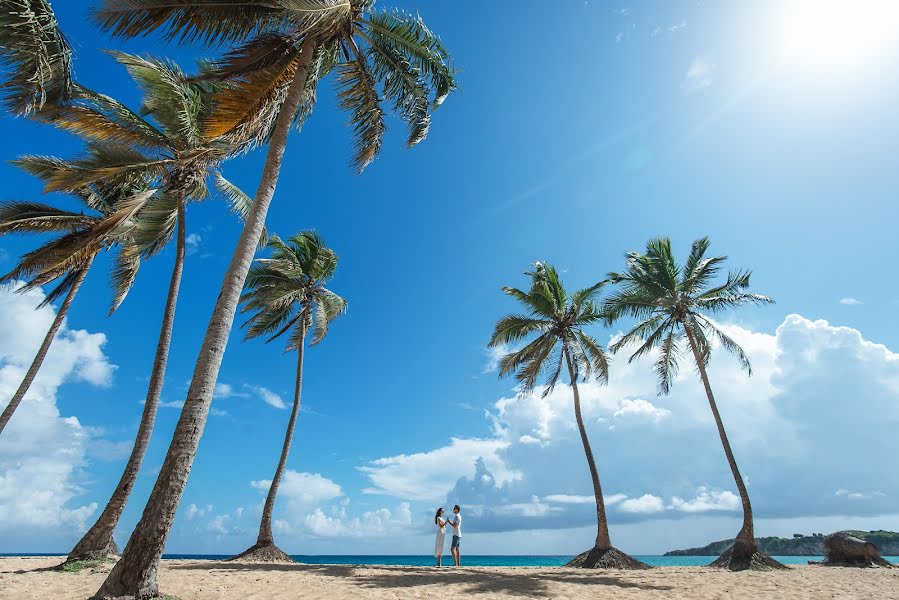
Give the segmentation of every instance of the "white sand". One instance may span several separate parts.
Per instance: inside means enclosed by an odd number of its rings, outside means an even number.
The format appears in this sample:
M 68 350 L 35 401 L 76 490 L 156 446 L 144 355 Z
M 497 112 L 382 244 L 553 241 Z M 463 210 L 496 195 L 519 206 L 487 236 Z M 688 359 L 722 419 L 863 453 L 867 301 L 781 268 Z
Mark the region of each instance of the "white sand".
M 642 572 L 588 571 L 553 568 L 486 568 L 438 569 L 422 567 L 291 565 L 253 565 L 200 561 L 164 560 L 159 575 L 160 592 L 189 600 L 201 600 L 226 598 L 239 600 L 316 599 L 372 599 L 427 598 L 435 599 L 476 598 L 487 600 L 510 598 L 581 599 L 629 598 L 752 599 L 899 599 L 899 569 L 857 569 L 811 566 L 799 566 L 785 572 L 751 572 L 733 573 L 698 567 L 665 567 Z M 60 558 L 0 558 L 0 598 L 12 600 L 45 599 L 86 599 L 97 590 L 111 566 L 71 574 L 39 570 L 62 562 Z

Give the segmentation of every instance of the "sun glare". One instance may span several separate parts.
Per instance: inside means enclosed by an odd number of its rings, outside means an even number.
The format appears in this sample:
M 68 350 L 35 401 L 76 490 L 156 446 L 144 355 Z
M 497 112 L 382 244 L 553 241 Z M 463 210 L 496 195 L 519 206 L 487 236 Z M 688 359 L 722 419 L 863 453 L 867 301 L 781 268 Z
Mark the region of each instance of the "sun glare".
M 855 68 L 881 60 L 894 50 L 899 39 L 899 0 L 792 0 L 782 3 L 779 19 L 782 26 L 782 58 L 803 68 L 827 70 Z

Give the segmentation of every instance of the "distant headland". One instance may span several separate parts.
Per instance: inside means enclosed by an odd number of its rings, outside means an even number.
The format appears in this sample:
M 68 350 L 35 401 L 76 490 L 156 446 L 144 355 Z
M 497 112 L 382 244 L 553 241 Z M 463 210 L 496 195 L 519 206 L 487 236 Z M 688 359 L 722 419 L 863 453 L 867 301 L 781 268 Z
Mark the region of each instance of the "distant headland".
M 756 538 L 759 551 L 770 556 L 820 556 L 824 555 L 823 543 L 825 535 L 821 533 L 814 533 L 810 535 L 797 534 L 791 538 L 773 537 Z M 884 530 L 868 531 L 853 531 L 848 532 L 857 537 L 875 544 L 883 556 L 899 556 L 899 533 Z M 718 556 L 735 542 L 732 539 L 713 542 L 703 547 L 668 551 L 664 556 Z

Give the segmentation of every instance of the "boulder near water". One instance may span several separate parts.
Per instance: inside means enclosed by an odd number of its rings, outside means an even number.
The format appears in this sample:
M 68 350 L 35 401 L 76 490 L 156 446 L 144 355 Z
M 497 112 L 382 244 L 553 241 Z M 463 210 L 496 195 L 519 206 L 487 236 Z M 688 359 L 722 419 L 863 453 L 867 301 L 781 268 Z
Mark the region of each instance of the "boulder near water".
M 842 531 L 827 536 L 824 541 L 824 547 L 826 554 L 826 560 L 817 564 L 832 566 L 873 567 L 877 566 L 889 568 L 893 566 L 881 557 L 877 547 L 872 543 L 854 536 L 848 532 Z

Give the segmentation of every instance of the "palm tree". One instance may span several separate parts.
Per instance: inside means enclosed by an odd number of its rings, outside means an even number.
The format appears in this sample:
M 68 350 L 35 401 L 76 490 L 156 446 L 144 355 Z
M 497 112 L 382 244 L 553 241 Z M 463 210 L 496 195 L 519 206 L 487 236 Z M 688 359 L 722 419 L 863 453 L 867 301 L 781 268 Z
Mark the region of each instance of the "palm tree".
M 155 191 L 142 181 L 134 180 L 130 183 L 110 187 L 95 185 L 71 191 L 91 213 L 65 211 L 49 205 L 32 202 L 0 202 L 0 235 L 10 233 L 60 233 L 56 237 L 23 256 L 11 271 L 0 277 L 0 283 L 28 280 L 18 290 L 23 292 L 55 281 L 59 282 L 38 307 L 42 307 L 62 297 L 63 301 L 37 353 L 14 394 L 0 416 L 0 435 L 21 402 L 41 367 L 48 351 L 97 254 L 116 245 L 121 247 L 116 273 L 117 298 L 123 299 L 134 280 L 139 264 L 128 258 L 134 255 L 134 236 L 137 230 L 135 220 L 138 211 Z M 28 157 L 19 161 L 20 166 L 27 165 Z
M 48 0 L 0 0 L 0 69 L 7 74 L 7 80 L 0 84 L 0 95 L 7 109 L 18 115 L 29 115 L 39 112 L 46 104 L 57 105 L 66 102 L 72 94 L 71 47 L 60 29 L 51 6 Z
M 629 251 L 625 273 L 611 273 L 608 278 L 621 286 L 603 305 L 611 321 L 625 316 L 635 318 L 640 322 L 609 348 L 615 353 L 628 345 L 639 343 L 640 347 L 631 355 L 630 362 L 659 349 L 655 364 L 660 393 L 667 394 L 678 371 L 682 343 L 686 341 L 704 386 L 722 445 L 742 502 L 743 524 L 733 546 L 711 565 L 738 570 L 749 568 L 786 568 L 778 562 L 760 553 L 754 537 L 752 510 L 749 497 L 728 440 L 706 371 L 712 348 L 710 340 L 716 339 L 724 349 L 735 355 L 746 372 L 751 375 L 750 359 L 739 345 L 706 316 L 748 304 L 773 303 L 769 297 L 748 292 L 751 271 L 731 271 L 724 281 L 714 285 L 713 281 L 726 260 L 724 256 L 706 258 L 709 238 L 694 240 L 687 262 L 682 267 L 675 262 L 669 238 L 660 238 L 649 241 L 644 254 Z
M 274 250 L 271 258 L 257 260 L 257 265 L 251 268 L 247 281 L 247 290 L 242 299 L 243 305 L 242 312 L 253 312 L 245 325 L 249 325 L 246 338 L 267 337 L 267 342 L 289 333 L 286 351 L 297 351 L 297 359 L 294 401 L 279 461 L 266 498 L 256 544 L 231 560 L 274 562 L 293 562 L 291 558 L 274 544 L 272 528 L 272 514 L 276 496 L 288 457 L 300 408 L 304 349 L 307 336 L 311 334 L 310 346 L 318 344 L 327 334 L 330 322 L 346 310 L 346 301 L 325 287 L 337 268 L 337 256 L 315 232 L 303 232 L 285 241 L 273 236 L 267 245 Z
M 582 416 L 578 381 L 587 381 L 594 377 L 603 384 L 608 380 L 608 360 L 602 348 L 583 328 L 604 319 L 594 300 L 605 282 L 568 294 L 554 266 L 539 262 L 527 274 L 531 279 L 530 291 L 504 286 L 503 291 L 523 304 L 529 314 L 512 314 L 499 319 L 489 343 L 489 347 L 502 347 L 520 342 L 532 334 L 538 336 L 522 348 L 505 355 L 500 361 L 499 376 L 504 377 L 514 373 L 520 384 L 520 394 L 532 393 L 542 374 L 549 376 L 543 392 L 544 397 L 551 393 L 559 379 L 564 365 L 567 370 L 573 395 L 575 417 L 589 468 L 595 497 L 597 522 L 597 532 L 594 547 L 573 559 L 568 565 L 586 568 L 614 568 L 643 569 L 649 566 L 612 547 L 599 475 Z
M 152 370 L 141 419 L 134 445 L 119 481 L 104 509 L 96 521 L 69 553 L 67 561 L 94 560 L 118 552 L 113 535 L 135 482 L 151 436 L 165 376 L 177 301 L 185 258 L 186 204 L 209 197 L 208 179 L 213 177 L 220 192 L 241 217 L 249 211 L 250 199 L 222 176 L 218 169 L 221 163 L 241 147 L 223 138 L 208 140 L 201 135 L 203 121 L 213 110 L 212 94 L 225 86 L 188 80 L 175 63 L 121 53 L 112 53 L 144 92 L 144 103 L 138 114 L 111 98 L 77 86 L 75 99 L 68 105 L 51 108 L 41 117 L 57 126 L 87 139 L 102 149 L 78 161 L 47 170 L 50 190 L 137 176 L 159 179 L 160 189 L 152 203 L 142 210 L 139 220 L 151 234 L 142 236 L 136 252 L 126 253 L 125 259 L 139 262 L 141 255 L 154 256 L 176 235 L 176 253 Z M 125 298 L 119 293 L 115 306 Z
M 318 81 L 336 68 L 341 105 L 349 111 L 357 141 L 354 161 L 360 171 L 377 156 L 385 128 L 382 98 L 410 124 L 409 146 L 419 143 L 427 135 L 432 107 L 438 106 L 455 87 L 454 74 L 442 43 L 418 18 L 394 11 L 372 11 L 370 0 L 293 0 L 288 3 L 254 3 L 213 0 L 186 0 L 175 3 L 162 0 L 105 0 L 95 14 L 102 29 L 127 38 L 164 28 L 170 38 L 217 43 L 243 43 L 204 74 L 229 80 L 231 88 L 219 96 L 218 108 L 207 124 L 206 136 L 226 135 L 268 142 L 269 148 L 257 192 L 228 268 L 203 341 L 178 425 L 148 503 L 119 561 L 97 592 L 100 597 L 157 595 L 156 570 L 206 422 L 217 377 L 239 300 L 274 192 L 291 127 L 309 114 Z

